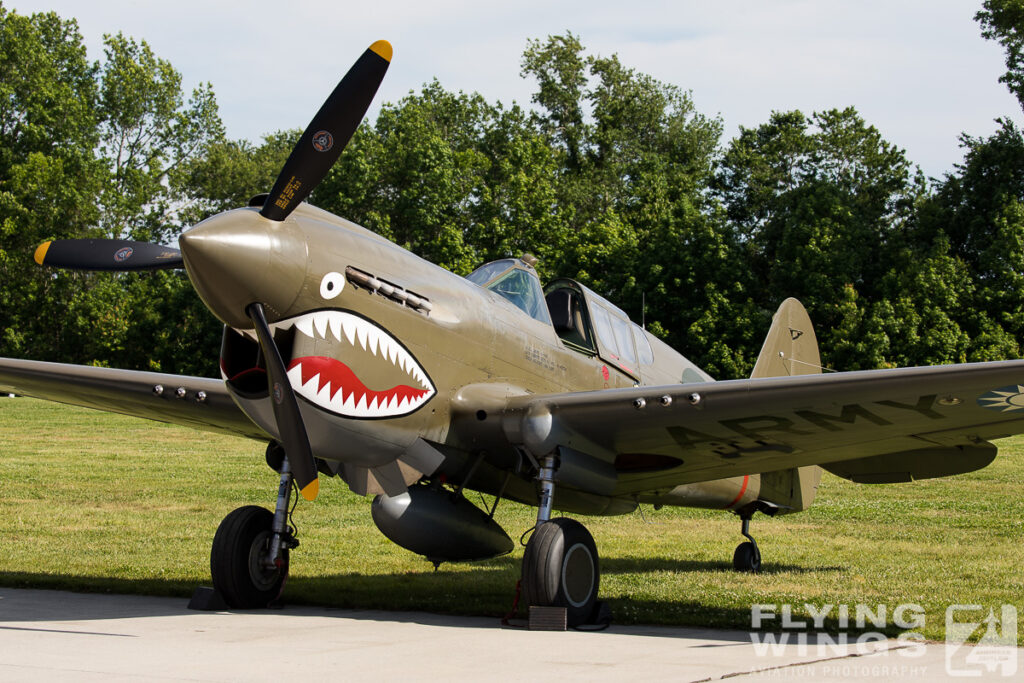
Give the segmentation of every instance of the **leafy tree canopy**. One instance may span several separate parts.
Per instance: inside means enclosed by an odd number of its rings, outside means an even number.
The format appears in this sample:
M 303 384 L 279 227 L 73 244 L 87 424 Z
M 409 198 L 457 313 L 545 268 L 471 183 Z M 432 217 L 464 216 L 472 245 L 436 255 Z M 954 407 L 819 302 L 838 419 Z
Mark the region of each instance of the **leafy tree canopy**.
M 786 296 L 801 297 L 814 319 L 826 364 L 848 369 L 1016 357 L 1024 331 L 1024 135 L 1007 120 L 989 137 L 962 137 L 965 161 L 930 186 L 910 158 L 851 107 L 810 113 L 783 111 L 723 142 L 721 120 L 700 113 L 690 92 L 633 70 L 617 57 L 589 54 L 577 35 L 570 33 L 527 42 L 520 73 L 536 85 L 530 109 L 488 101 L 478 94 L 448 91 L 436 80 L 382 110 L 361 128 L 310 201 L 372 229 L 455 273 L 465 274 L 484 261 L 533 252 L 543 277 L 572 276 L 613 300 L 655 333 L 721 378 L 745 376 L 752 367 L 773 311 Z M 219 326 L 197 299 L 183 273 L 121 274 L 48 273 L 31 264 L 31 251 L 46 238 L 112 236 L 169 242 L 185 227 L 217 212 L 244 204 L 271 185 L 300 131 L 278 131 L 257 144 L 227 139 L 210 85 L 184 93 L 179 73 L 145 43 L 119 34 L 105 37 L 103 59 L 89 62 L 76 23 L 50 13 L 22 16 L 0 5 L 0 278 L 18 285 L 0 288 L 0 354 L 205 374 L 212 372 Z M 986 0 L 976 17 L 984 37 L 998 41 L 1008 53 L 1003 83 L 1024 103 L 1024 0 Z

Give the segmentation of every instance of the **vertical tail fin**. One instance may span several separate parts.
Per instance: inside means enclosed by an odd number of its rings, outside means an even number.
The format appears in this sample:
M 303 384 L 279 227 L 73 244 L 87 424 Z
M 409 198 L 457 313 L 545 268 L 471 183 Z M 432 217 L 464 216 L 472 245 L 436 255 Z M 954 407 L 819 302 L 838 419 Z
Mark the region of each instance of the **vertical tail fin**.
M 818 374 L 822 371 L 817 341 L 807 312 L 797 299 L 789 298 L 782 303 L 776 313 L 750 378 L 758 378 Z M 783 506 L 779 512 L 796 512 L 809 508 L 814 499 L 823 470 L 815 465 L 761 474 L 761 497 Z
M 776 312 L 750 378 L 756 378 L 816 374 L 822 372 L 817 342 L 809 316 L 800 302 L 794 298 L 787 298 Z

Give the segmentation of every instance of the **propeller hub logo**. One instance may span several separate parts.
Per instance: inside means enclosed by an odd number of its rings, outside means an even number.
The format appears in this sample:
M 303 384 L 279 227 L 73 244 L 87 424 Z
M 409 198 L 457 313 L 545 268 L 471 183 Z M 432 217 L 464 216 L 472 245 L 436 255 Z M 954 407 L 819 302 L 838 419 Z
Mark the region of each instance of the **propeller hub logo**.
M 325 130 L 321 130 L 313 135 L 312 142 L 313 147 L 319 152 L 328 152 L 333 146 L 334 142 L 332 134 Z
M 133 253 L 133 248 L 129 247 L 124 247 L 116 252 L 114 256 L 115 261 L 119 263 L 125 261 L 130 258 Z

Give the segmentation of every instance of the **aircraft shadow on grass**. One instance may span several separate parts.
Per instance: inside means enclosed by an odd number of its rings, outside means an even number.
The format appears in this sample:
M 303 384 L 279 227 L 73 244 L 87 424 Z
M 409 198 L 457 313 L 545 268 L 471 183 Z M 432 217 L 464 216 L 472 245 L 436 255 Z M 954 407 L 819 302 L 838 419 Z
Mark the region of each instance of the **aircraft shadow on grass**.
M 187 599 L 181 595 L 156 597 L 137 594 L 143 581 L 125 579 L 112 580 L 101 577 L 80 577 L 79 583 L 85 583 L 92 579 L 106 586 L 91 593 L 58 592 L 56 599 L 50 590 L 0 588 L 0 630 L 36 630 L 28 624 L 42 622 L 81 622 L 178 616 L 195 613 L 186 610 Z M 250 610 L 246 614 L 269 617 L 288 616 L 302 617 L 313 616 L 477 629 L 498 627 L 502 610 L 482 609 L 473 614 L 451 614 L 425 611 L 422 604 L 403 610 L 381 610 L 357 598 L 352 606 L 328 607 L 289 603 L 278 609 Z M 715 639 L 749 642 L 749 636 L 736 630 L 749 621 L 749 610 L 720 607 L 710 608 L 694 601 L 684 601 L 675 606 L 683 614 L 700 614 L 704 623 L 732 627 L 732 631 L 716 631 Z M 349 585 L 352 579 L 370 579 L 369 584 L 394 583 L 394 576 L 369 577 L 354 575 L 337 575 L 328 577 L 296 578 L 293 582 L 301 589 L 296 591 L 300 598 L 306 589 L 325 590 Z M 682 638 L 695 636 L 693 626 L 633 625 L 628 633 L 632 635 Z M 415 578 L 428 577 L 431 588 L 447 587 L 450 592 L 453 588 L 452 572 L 440 571 Z M 67 632 L 114 636 L 127 634 L 91 631 L 78 625 L 69 625 Z M 186 592 L 181 581 L 168 580 L 163 587 L 168 594 Z M 637 608 L 665 610 L 665 604 L 645 601 L 634 603 Z M 616 624 L 614 613 L 617 608 L 633 601 L 618 601 L 613 604 L 612 625 Z M 461 597 L 471 601 L 476 595 L 471 591 Z M 0 580 L 7 581 L 11 575 L 0 573 Z M 524 624 L 525 610 L 521 610 L 519 623 Z M 33 575 L 19 574 L 23 582 Z M 493 591 L 484 591 L 493 603 Z M 153 581 L 145 581 L 151 590 Z M 507 595 L 511 604 L 511 587 Z M 46 631 L 58 630 L 47 626 Z
M 331 616 L 483 629 L 511 609 L 520 567 L 517 559 L 508 556 L 475 563 L 473 572 L 443 567 L 433 572 L 427 564 L 420 572 L 374 575 L 351 573 L 316 576 L 293 576 L 288 584 L 287 601 L 281 610 L 257 610 L 252 613 Z M 0 572 L 0 599 L 0 630 L 6 628 L 2 622 L 81 621 L 182 615 L 195 584 L 181 579 L 133 579 L 95 576 L 64 576 L 26 572 Z M 742 628 L 750 619 L 749 609 L 715 606 L 682 597 L 678 599 L 640 600 L 628 598 L 610 598 L 613 625 L 616 612 L 643 621 L 643 614 L 678 614 L 686 624 L 673 624 L 674 628 L 691 628 L 695 622 L 720 628 Z M 664 571 L 696 574 L 731 570 L 729 563 L 657 557 L 647 558 L 609 558 L 602 561 L 602 569 L 608 575 Z M 843 571 L 842 567 L 804 567 L 779 565 L 765 572 L 770 574 Z M 42 591 L 76 591 L 57 601 L 44 598 Z M 652 626 L 660 637 L 687 634 L 663 632 L 665 625 Z M 526 605 L 519 606 L 519 617 L 527 616 Z M 97 594 L 105 594 L 110 600 L 95 599 Z M 39 610 L 28 603 L 44 604 Z M 398 589 L 405 598 L 395 598 Z

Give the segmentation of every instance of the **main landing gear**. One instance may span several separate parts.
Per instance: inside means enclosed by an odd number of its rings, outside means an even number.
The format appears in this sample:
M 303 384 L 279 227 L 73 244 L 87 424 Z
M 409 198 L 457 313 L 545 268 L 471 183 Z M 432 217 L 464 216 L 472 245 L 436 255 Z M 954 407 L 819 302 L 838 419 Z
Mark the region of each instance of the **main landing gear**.
M 556 460 L 554 455 L 548 455 L 542 462 L 538 476 L 541 492 L 536 529 L 527 544 L 522 564 L 522 592 L 528 606 L 550 606 L 566 608 L 567 625 L 571 627 L 592 621 L 596 607 L 600 576 L 598 555 L 593 538 L 584 526 L 574 520 L 566 518 L 551 519 Z
M 280 482 L 275 513 L 257 506 L 244 506 L 233 511 L 222 521 L 214 537 L 211 553 L 211 571 L 214 587 L 230 607 L 238 609 L 265 608 L 280 596 L 287 578 L 289 551 L 299 545 L 293 530 L 287 523 L 288 510 L 292 489 L 292 472 L 287 458 L 281 456 L 280 446 L 272 444 L 268 447 L 267 461 L 280 472 Z

